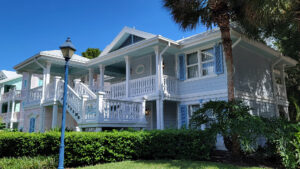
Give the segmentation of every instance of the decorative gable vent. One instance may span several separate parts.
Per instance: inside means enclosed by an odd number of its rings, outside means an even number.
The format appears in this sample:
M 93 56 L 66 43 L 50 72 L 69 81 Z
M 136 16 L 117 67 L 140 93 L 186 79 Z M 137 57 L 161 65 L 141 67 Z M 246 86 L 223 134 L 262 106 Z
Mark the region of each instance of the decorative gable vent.
M 121 48 L 131 45 L 140 41 L 144 40 L 145 38 L 140 37 L 135 35 L 130 34 L 124 42 L 118 47 L 110 51 L 111 52 L 112 52 Z

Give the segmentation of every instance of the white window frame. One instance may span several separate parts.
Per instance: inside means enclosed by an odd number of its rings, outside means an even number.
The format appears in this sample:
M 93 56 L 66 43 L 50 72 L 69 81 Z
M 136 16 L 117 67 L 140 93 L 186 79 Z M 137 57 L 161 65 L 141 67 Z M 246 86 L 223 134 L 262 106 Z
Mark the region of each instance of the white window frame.
M 194 50 L 196 51 L 191 51 L 191 52 L 184 54 L 186 55 L 185 59 L 186 76 L 186 79 L 194 79 L 199 77 L 200 72 L 199 71 L 199 50 Z M 189 78 L 188 75 L 188 68 L 192 67 L 194 66 L 198 66 L 198 77 L 197 76 L 192 78 Z M 187 55 L 192 54 L 194 53 L 197 53 L 197 63 L 191 64 L 192 65 L 188 65 L 188 57 Z
M 203 50 L 204 51 L 213 48 L 213 46 L 206 46 L 205 48 L 201 48 L 196 50 L 192 50 L 185 52 L 185 66 L 186 72 L 185 70 L 186 76 L 186 80 L 188 81 L 198 79 L 206 78 L 208 77 L 212 77 L 216 76 L 215 70 L 212 74 L 203 76 L 203 64 L 216 61 L 215 60 L 215 56 L 214 55 L 212 60 L 210 60 L 202 62 L 202 58 L 201 54 Z M 188 75 L 188 68 L 193 66 L 197 65 L 198 65 L 198 77 L 189 78 Z M 194 53 L 197 52 L 197 55 L 198 63 L 192 64 L 193 65 L 188 65 L 188 59 L 187 55 L 190 54 Z

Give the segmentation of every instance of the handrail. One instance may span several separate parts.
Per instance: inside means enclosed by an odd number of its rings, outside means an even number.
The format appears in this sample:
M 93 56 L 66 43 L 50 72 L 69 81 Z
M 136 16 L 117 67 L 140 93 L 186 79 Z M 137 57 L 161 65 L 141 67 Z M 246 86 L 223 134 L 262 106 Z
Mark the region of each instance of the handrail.
M 89 89 L 89 87 L 88 87 L 84 84 L 81 82 L 79 82 L 77 87 L 76 85 L 75 87 L 75 91 L 81 95 L 88 95 L 90 99 L 96 99 L 97 97 L 94 92 Z

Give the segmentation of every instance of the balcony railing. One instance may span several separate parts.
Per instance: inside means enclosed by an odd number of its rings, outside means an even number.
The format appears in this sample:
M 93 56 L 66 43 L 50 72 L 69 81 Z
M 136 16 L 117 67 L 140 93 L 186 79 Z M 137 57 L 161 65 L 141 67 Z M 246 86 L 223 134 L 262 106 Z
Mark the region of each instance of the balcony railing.
M 154 75 L 145 77 L 141 78 L 135 79 L 129 81 L 129 97 L 135 97 L 147 95 L 152 94 L 156 91 L 156 77 L 157 76 Z M 107 98 L 114 99 L 121 99 L 126 97 L 126 82 L 124 81 L 122 82 L 104 86 L 104 92 L 106 93 L 105 97 Z M 164 74 L 163 83 L 163 87 L 164 93 L 168 95 L 168 96 L 177 94 L 177 78 L 165 75 Z M 91 90 L 95 92 L 99 90 L 97 87 L 93 86 L 92 85 Z
M 276 84 L 276 92 L 277 96 L 279 99 L 280 100 L 285 100 L 287 98 L 286 93 L 286 91 L 283 85 L 279 84 Z
M 16 100 L 20 100 L 21 98 L 21 91 L 19 90 L 10 90 L 10 91 L 5 93 L 1 95 L 1 102 L 4 102 L 15 99 Z

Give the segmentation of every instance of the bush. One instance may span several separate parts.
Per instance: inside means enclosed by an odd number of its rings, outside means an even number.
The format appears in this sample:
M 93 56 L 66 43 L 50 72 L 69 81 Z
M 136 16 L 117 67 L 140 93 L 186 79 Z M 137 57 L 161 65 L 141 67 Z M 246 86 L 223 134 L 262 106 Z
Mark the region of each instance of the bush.
M 21 169 L 19 168 L 26 169 L 53 169 L 57 168 L 57 162 L 54 157 L 42 157 L 38 156 L 40 157 L 28 158 L 28 157 L 10 158 L 1 158 L 0 161 L 0 168 L 11 169 Z
M 300 164 L 299 151 L 300 153 L 300 137 L 299 139 L 300 128 L 299 124 L 294 124 L 290 123 L 283 119 L 264 119 L 266 125 L 264 130 L 264 134 L 268 141 L 268 146 L 267 148 L 269 152 L 273 152 L 274 153 L 270 155 L 276 156 L 280 156 L 283 165 L 287 168 L 297 168 Z
M 179 130 L 165 130 L 163 131 L 150 131 L 130 132 L 126 131 L 120 132 L 101 132 L 96 133 L 70 132 L 66 133 L 65 142 L 65 165 L 70 167 L 95 164 L 100 163 L 126 160 L 145 159 L 156 159 L 160 158 L 175 159 L 207 159 L 215 144 L 215 136 L 209 130 L 205 131 Z M 60 139 L 60 133 L 56 132 L 38 133 L 21 133 L 17 132 L 13 133 L 3 132 L 0 135 L 0 157 L 11 157 L 32 156 L 47 156 L 51 155 L 58 156 Z

